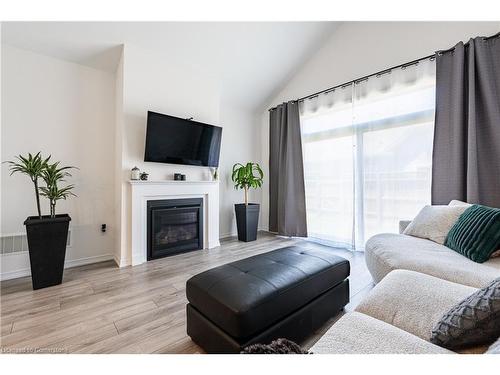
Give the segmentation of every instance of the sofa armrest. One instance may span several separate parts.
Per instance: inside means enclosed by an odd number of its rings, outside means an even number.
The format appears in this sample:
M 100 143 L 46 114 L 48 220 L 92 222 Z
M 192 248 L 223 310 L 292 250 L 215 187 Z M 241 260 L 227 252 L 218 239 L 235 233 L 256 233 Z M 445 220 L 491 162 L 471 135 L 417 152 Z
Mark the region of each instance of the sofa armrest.
M 411 222 L 411 220 L 403 220 L 399 221 L 399 233 L 402 234 Z

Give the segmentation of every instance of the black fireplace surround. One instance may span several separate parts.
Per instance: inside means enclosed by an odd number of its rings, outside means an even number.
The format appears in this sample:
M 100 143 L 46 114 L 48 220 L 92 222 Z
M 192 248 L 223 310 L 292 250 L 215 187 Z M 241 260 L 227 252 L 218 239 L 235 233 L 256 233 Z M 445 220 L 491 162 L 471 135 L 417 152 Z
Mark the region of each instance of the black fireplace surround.
M 186 199 L 150 200 L 147 203 L 147 261 L 203 248 L 203 198 L 190 198 Z

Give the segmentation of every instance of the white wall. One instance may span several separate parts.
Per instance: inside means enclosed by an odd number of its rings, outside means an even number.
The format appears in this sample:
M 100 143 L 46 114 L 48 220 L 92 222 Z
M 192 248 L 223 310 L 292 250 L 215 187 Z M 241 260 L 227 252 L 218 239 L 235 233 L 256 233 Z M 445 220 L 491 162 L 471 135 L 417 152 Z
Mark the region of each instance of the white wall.
M 186 174 L 188 180 L 206 180 L 211 178 L 210 168 L 143 162 L 147 112 L 149 110 L 185 118 L 192 117 L 196 120 L 223 127 L 220 167 L 220 233 L 221 237 L 235 233 L 234 215 L 232 205 L 241 201 L 241 197 L 234 193 L 232 185 L 228 181 L 231 166 L 236 162 L 254 160 L 258 157 L 255 146 L 257 122 L 253 114 L 247 109 L 236 108 L 226 103 L 221 103 L 219 80 L 192 66 L 175 62 L 167 53 L 150 51 L 128 43 L 124 48 L 122 60 L 123 74 L 123 125 L 118 125 L 118 132 L 122 131 L 123 142 L 121 151 L 118 156 L 121 160 L 121 205 L 121 226 L 119 265 L 130 265 L 130 186 L 128 182 L 130 178 L 130 170 L 135 166 L 149 173 L 149 180 L 172 179 L 175 172 Z M 116 74 L 120 74 L 120 66 Z
M 481 35 L 486 36 L 492 35 L 500 31 L 500 22 L 495 22 L 348 22 L 342 24 L 332 35 L 330 39 L 296 73 L 283 89 L 262 108 L 260 121 L 261 125 L 261 161 L 267 174 L 268 170 L 269 148 L 269 118 L 268 109 L 282 102 L 301 97 L 403 63 L 408 62 L 433 53 L 437 50 L 450 48 L 461 40 L 465 41 L 472 37 Z M 262 209 L 261 220 L 263 228 L 268 228 L 268 215 L 269 197 L 267 179 L 262 191 Z
M 121 126 L 117 123 L 117 135 L 121 134 L 122 142 L 121 153 L 116 157 L 121 158 L 121 194 L 120 253 L 119 266 L 131 265 L 131 228 L 130 175 L 131 169 L 136 166 L 142 171 L 149 173 L 149 180 L 159 180 L 172 179 L 175 172 L 184 173 L 189 180 L 201 180 L 210 178 L 210 170 L 206 168 L 158 163 L 144 162 L 144 153 L 147 113 L 148 110 L 185 118 L 192 117 L 198 121 L 214 124 L 219 124 L 219 91 L 215 82 L 208 77 L 202 75 L 187 66 L 180 65 L 172 61 L 167 54 L 143 49 L 134 45 L 128 44 L 124 46 L 122 59 L 123 79 L 123 106 L 122 110 L 123 122 Z
M 122 213 L 125 209 L 125 203 L 122 199 L 123 181 L 122 163 L 123 141 L 123 128 L 124 124 L 123 107 L 123 87 L 124 73 L 123 46 L 122 46 L 119 60 L 115 75 L 115 107 L 114 142 L 115 146 L 114 151 L 114 195 L 115 225 L 114 261 L 119 265 L 125 261 L 122 259 L 121 248 L 123 243 L 126 243 L 126 232 L 122 231 Z
M 227 103 L 222 102 L 220 113 L 220 124 L 223 128 L 223 140 L 221 148 L 220 165 L 220 234 L 221 238 L 237 234 L 234 208 L 234 204 L 244 202 L 244 194 L 242 190 L 236 190 L 231 180 L 231 176 L 232 166 L 236 163 L 245 163 L 250 161 L 259 162 L 258 133 L 258 119 L 255 114 L 247 110 L 232 106 Z M 249 199 L 253 202 L 260 202 L 260 193 L 255 190 L 250 190 Z
M 41 151 L 45 155 L 52 155 L 53 160 L 60 160 L 62 164 L 78 166 L 70 181 L 76 185 L 75 193 L 79 196 L 57 204 L 57 212 L 71 214 L 72 246 L 68 248 L 66 258 L 69 264 L 75 264 L 110 259 L 114 244 L 114 193 L 113 189 L 114 151 L 114 101 L 115 79 L 112 74 L 4 45 L 2 45 L 2 102 L 1 157 L 2 161 L 13 159 L 15 155 Z M 2 187 L 1 196 L 2 210 L 1 235 L 25 232 L 23 222 L 27 216 L 37 214 L 32 184 L 27 176 L 15 175 L 9 178 L 8 165 L 2 164 Z M 2 256 L 2 272 L 29 272 L 28 256 L 26 252 L 20 255 Z M 109 229 L 104 235 L 100 231 L 100 226 L 103 222 L 107 224 Z M 42 202 L 43 212 L 48 213 L 48 205 L 45 198 Z
M 73 246 L 67 250 L 67 258 L 70 263 L 106 259 L 113 255 L 118 263 L 127 257 L 122 251 L 129 239 L 128 184 L 130 169 L 135 165 L 150 173 L 150 179 L 170 179 L 173 172 L 183 172 L 191 179 L 209 178 L 209 168 L 143 163 L 145 126 L 147 109 L 219 125 L 224 128 L 220 161 L 220 237 L 235 233 L 234 204 L 242 201 L 242 192 L 234 190 L 230 178 L 231 167 L 235 162 L 260 161 L 265 171 L 264 190 L 251 192 L 251 200 L 262 203 L 261 228 L 268 228 L 268 108 L 280 102 L 301 96 L 432 53 L 435 49 L 445 49 L 472 36 L 493 34 L 500 29 L 500 23 L 463 22 L 459 23 L 353 23 L 343 24 L 325 44 L 257 114 L 222 101 L 218 79 L 194 67 L 173 61 L 167 52 L 151 52 L 130 44 L 125 47 L 115 75 L 57 59 L 2 45 L 2 108 L 1 153 L 2 161 L 10 159 L 17 154 L 40 150 L 65 163 L 80 166 L 72 181 L 76 184 L 78 197 L 58 205 L 59 212 L 67 212 L 72 216 Z M 23 220 L 36 212 L 30 181 L 22 176 L 8 177 L 7 166 L 2 165 L 1 230 L 2 235 L 24 231 Z M 27 255 L 2 257 L 2 271 L 29 270 Z M 100 234 L 101 223 L 108 224 L 108 233 Z
M 234 235 L 236 231 L 233 205 L 242 201 L 243 192 L 234 190 L 230 177 L 231 166 L 237 162 L 257 161 L 259 157 L 257 117 L 247 108 L 236 108 L 234 104 L 221 102 L 219 80 L 191 66 L 173 62 L 168 54 L 145 50 L 130 44 L 122 47 L 122 55 L 114 75 L 112 74 L 2 44 L 2 160 L 8 160 L 21 153 L 41 151 L 64 163 L 80 167 L 73 179 L 78 197 L 58 204 L 58 212 L 67 212 L 72 216 L 73 242 L 67 253 L 67 260 L 71 265 L 114 258 L 117 263 L 123 265 L 129 264 L 130 219 L 129 202 L 130 196 L 129 187 L 130 169 L 135 166 L 150 173 L 150 180 L 171 179 L 174 172 L 186 173 L 188 180 L 210 179 L 210 169 L 206 168 L 143 162 L 147 111 L 151 110 L 181 117 L 194 117 L 196 120 L 222 126 L 223 133 L 219 172 L 220 178 L 220 237 Z M 30 181 L 23 176 L 8 177 L 8 166 L 2 165 L 2 235 L 24 232 L 23 220 L 36 212 Z M 17 276 L 29 273 L 28 255 L 24 252 L 2 257 L 2 277 Z M 107 224 L 108 232 L 101 235 L 100 226 L 103 222 Z M 249 197 L 258 202 L 259 194 L 253 191 Z
M 123 103 L 124 124 L 123 157 L 122 167 L 125 179 L 130 180 L 130 170 L 135 166 L 150 173 L 150 180 L 158 180 L 173 178 L 173 172 L 180 172 L 186 174 L 188 179 L 193 180 L 209 178 L 210 174 L 209 168 L 205 168 L 157 163 L 144 162 L 144 155 L 146 120 L 148 110 L 167 114 L 183 118 L 192 117 L 198 121 L 216 125 L 219 123 L 219 88 L 215 80 L 192 69 L 185 65 L 179 65 L 173 62 L 166 53 L 157 53 L 128 44 L 124 48 L 124 70 Z

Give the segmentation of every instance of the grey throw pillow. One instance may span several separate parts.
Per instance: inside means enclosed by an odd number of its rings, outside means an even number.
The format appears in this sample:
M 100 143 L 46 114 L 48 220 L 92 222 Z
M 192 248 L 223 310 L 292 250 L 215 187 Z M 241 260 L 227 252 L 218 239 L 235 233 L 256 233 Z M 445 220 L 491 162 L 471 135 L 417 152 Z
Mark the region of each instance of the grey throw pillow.
M 454 349 L 477 345 L 489 344 L 500 336 L 500 277 L 483 288 L 477 291 L 450 309 L 433 328 L 430 341 L 435 344 L 450 349 Z
M 488 349 L 486 353 L 487 354 L 500 354 L 500 336 Z
M 468 207 L 459 205 L 455 206 L 437 205 L 432 206 L 428 205 L 423 208 L 413 220 L 406 228 L 403 233 L 403 234 L 430 240 L 443 245 L 450 230 L 457 221 L 458 219 Z

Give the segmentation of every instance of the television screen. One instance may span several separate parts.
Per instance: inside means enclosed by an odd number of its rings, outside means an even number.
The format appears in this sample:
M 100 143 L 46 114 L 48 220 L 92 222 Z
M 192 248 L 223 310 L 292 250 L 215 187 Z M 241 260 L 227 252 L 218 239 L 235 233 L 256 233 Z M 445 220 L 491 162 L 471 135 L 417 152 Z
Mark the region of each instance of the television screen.
M 145 161 L 178 164 L 202 166 L 217 167 L 219 163 L 219 157 L 221 141 L 222 128 L 190 120 L 182 119 L 176 117 L 148 111 L 147 124 L 145 154 Z

